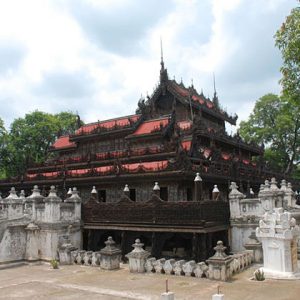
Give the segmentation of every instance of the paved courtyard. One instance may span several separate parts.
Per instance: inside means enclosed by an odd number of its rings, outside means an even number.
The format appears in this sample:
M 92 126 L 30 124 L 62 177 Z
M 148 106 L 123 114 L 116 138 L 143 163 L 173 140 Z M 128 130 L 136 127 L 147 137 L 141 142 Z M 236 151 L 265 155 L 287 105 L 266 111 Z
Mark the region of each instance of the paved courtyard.
M 71 266 L 63 266 L 57 270 L 51 270 L 48 264 L 41 264 L 39 265 L 27 265 L 9 269 L 0 270 L 0 299 L 84 299 L 88 300 L 99 299 L 105 299 L 109 300 L 120 299 L 160 299 L 160 294 L 165 290 L 165 280 L 168 278 L 170 290 L 175 292 L 176 299 L 187 299 L 210 300 L 212 294 L 216 293 L 219 284 L 221 286 L 221 290 L 225 295 L 226 300 L 259 300 L 274 299 L 287 300 L 300 299 L 300 281 L 285 281 L 267 280 L 263 282 L 257 282 L 250 279 L 255 268 L 251 268 L 242 273 L 235 276 L 232 282 L 224 283 L 216 282 L 205 279 L 161 275 L 155 274 L 130 274 L 126 265 L 122 265 L 121 270 L 113 271 L 106 271 L 91 267 L 73 265 Z

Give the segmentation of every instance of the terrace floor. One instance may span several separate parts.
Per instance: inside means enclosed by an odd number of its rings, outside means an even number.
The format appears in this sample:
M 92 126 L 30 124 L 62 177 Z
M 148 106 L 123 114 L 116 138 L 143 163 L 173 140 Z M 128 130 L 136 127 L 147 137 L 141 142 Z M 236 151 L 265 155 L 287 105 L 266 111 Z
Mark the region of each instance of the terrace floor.
M 165 291 L 165 280 L 168 279 L 170 290 L 175 293 L 175 299 L 186 299 L 211 300 L 212 295 L 216 293 L 219 285 L 220 285 L 221 292 L 225 294 L 225 300 L 264 300 L 268 299 L 277 300 L 287 300 L 300 299 L 300 280 L 296 281 L 280 280 L 266 280 L 262 282 L 254 281 L 250 279 L 257 266 L 248 269 L 242 273 L 235 276 L 231 282 L 226 283 L 211 281 L 207 279 L 200 279 L 192 277 L 176 276 L 169 276 L 161 274 L 137 274 L 129 273 L 128 269 L 128 265 L 121 265 L 121 269 L 116 271 L 105 271 L 95 267 L 73 265 L 69 266 L 61 266 L 57 271 L 50 268 L 49 264 L 43 263 L 44 264 L 26 265 L 13 268 L 0 270 L 0 299 L 73 299 L 71 300 L 82 299 L 90 300 L 97 299 L 105 299 L 110 300 L 119 299 L 160 299 L 160 295 Z

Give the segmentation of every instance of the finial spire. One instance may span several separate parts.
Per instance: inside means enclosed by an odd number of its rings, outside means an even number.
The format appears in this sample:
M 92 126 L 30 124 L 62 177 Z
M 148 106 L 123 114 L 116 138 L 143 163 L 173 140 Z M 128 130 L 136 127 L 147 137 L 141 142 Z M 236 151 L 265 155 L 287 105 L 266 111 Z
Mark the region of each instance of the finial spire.
M 215 79 L 215 75 L 213 71 L 213 79 L 214 91 L 214 95 L 216 95 L 216 90 Z
M 162 69 L 164 69 L 164 65 L 163 54 L 163 50 L 162 39 L 160 36 L 160 46 L 161 50 L 160 48 L 161 52 L 161 63 Z

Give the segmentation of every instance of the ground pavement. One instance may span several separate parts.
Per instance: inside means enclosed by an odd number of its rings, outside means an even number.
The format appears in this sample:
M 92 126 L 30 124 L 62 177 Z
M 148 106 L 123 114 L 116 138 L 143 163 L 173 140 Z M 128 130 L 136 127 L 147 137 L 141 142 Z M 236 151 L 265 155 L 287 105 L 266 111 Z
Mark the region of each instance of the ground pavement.
M 231 282 L 224 283 L 191 277 L 177 276 L 169 276 L 161 274 L 133 274 L 129 272 L 127 265 L 122 265 L 120 270 L 114 271 L 105 271 L 95 267 L 74 265 L 68 266 L 62 266 L 57 270 L 52 270 L 48 264 L 40 264 L 38 265 L 27 265 L 14 268 L 0 270 L 0 299 L 61 299 L 65 300 L 70 299 L 74 300 L 81 299 L 89 300 L 100 299 L 114 300 L 131 299 L 139 300 L 160 299 L 160 294 L 165 291 L 165 281 L 168 277 L 169 286 L 170 290 L 174 292 L 176 300 L 183 299 L 211 300 L 212 294 L 216 293 L 219 285 L 222 291 L 225 295 L 225 300 L 264 300 L 268 299 L 277 300 L 300 300 L 300 281 L 276 280 L 268 280 L 261 282 L 250 280 L 255 269 L 255 267 L 250 268 L 242 273 L 235 276 Z

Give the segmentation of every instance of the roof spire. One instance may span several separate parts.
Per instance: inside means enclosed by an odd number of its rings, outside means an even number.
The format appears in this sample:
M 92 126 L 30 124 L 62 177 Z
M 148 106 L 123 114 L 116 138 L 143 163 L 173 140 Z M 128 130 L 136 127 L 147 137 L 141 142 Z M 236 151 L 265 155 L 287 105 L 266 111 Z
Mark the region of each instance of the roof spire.
M 161 50 L 160 48 L 161 52 L 161 67 L 163 71 L 164 69 L 164 65 L 163 54 L 163 50 L 162 39 L 160 36 L 160 46 Z
M 216 95 L 216 91 L 215 80 L 215 75 L 213 71 L 213 79 L 214 91 L 214 95 Z
M 213 80 L 214 92 L 213 99 L 212 99 L 214 104 L 216 108 L 220 108 L 219 102 L 216 90 L 215 79 L 215 75 L 213 72 Z
M 162 38 L 160 38 L 161 55 L 161 62 L 160 79 L 160 83 L 164 82 L 166 83 L 168 79 L 168 76 L 167 71 L 164 66 L 163 53 Z

